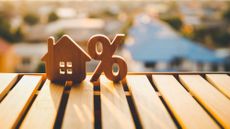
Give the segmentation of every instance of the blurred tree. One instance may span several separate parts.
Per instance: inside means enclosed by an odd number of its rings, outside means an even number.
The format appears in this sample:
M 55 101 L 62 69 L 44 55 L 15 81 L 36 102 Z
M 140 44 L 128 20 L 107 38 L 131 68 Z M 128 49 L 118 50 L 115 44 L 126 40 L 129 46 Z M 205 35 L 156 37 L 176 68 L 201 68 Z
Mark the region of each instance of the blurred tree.
M 9 41 L 12 41 L 11 37 L 12 38 L 10 30 L 11 26 L 9 20 L 2 15 L 0 13 L 0 37 L 1 37 Z
M 22 28 L 20 27 L 18 27 L 15 31 L 13 35 L 14 39 L 14 42 L 22 41 L 24 37 L 24 35 L 22 31 Z
M 106 9 L 99 12 L 96 12 L 90 13 L 88 17 L 91 18 L 117 18 L 118 14 L 115 13 L 108 9 Z
M 203 42 L 203 37 L 205 37 L 208 32 L 206 28 L 204 27 L 197 27 L 194 32 L 193 35 L 193 39 L 195 39 L 195 40 Z
M 183 25 L 183 23 L 180 17 L 178 16 L 173 16 L 175 17 L 170 17 L 165 19 L 161 19 L 163 20 L 169 24 L 170 26 L 179 31 L 182 27 Z
M 101 15 L 105 17 L 117 17 L 117 14 L 113 13 L 111 10 L 107 9 L 105 9 L 102 13 Z
M 211 28 L 205 27 L 195 28 L 193 39 L 196 41 L 202 42 L 203 43 L 207 45 L 208 44 L 210 45 L 211 44 L 215 47 L 228 47 L 230 44 L 230 36 L 229 32 L 226 31 L 225 28 L 218 28 L 220 27 Z
M 128 17 L 126 21 L 123 25 L 121 29 L 121 33 L 127 34 L 128 31 L 131 26 L 132 26 L 133 22 L 133 17 L 129 16 L 131 17 Z
M 23 38 L 23 34 L 21 28 L 22 27 L 18 27 L 15 31 L 11 31 L 11 27 L 9 19 L 5 17 L 2 15 L 0 15 L 0 37 L 1 37 L 10 42 L 11 43 L 17 42 L 22 40 Z
M 26 14 L 24 17 L 25 24 L 26 22 L 27 24 L 32 26 L 33 25 L 37 24 L 39 22 L 39 18 L 36 14 L 32 13 L 28 13 L 30 14 Z
M 228 32 L 222 31 L 217 31 L 217 32 L 214 36 L 213 34 L 213 39 L 217 46 L 220 47 L 228 47 L 230 44 L 230 34 Z
M 223 16 L 224 20 L 229 21 L 230 21 L 230 6 L 224 13 L 223 11 Z
M 230 71 L 230 56 L 229 56 L 225 58 L 225 64 L 224 62 L 225 71 Z
M 91 18 L 99 18 L 100 17 L 99 14 L 94 13 L 90 13 L 88 17 Z
M 201 20 L 203 20 L 204 23 L 199 25 L 200 26 L 191 26 L 191 28 L 186 25 L 185 26 L 180 18 L 180 13 L 178 10 L 177 4 L 176 3 L 172 3 L 170 6 L 169 10 L 166 15 L 160 15 L 160 19 L 166 22 L 173 28 L 178 31 L 184 36 L 193 40 L 199 43 L 201 43 L 211 48 L 220 47 L 229 47 L 230 45 L 230 3 L 225 2 L 228 4 L 229 4 L 227 9 L 222 12 L 222 19 L 219 21 L 213 21 L 219 23 L 217 26 L 214 26 L 206 24 L 207 23 L 204 22 L 208 20 L 204 18 L 206 17 L 202 17 Z M 210 20 L 215 20 L 210 17 L 209 21 Z
M 39 63 L 39 64 L 36 71 L 38 73 L 45 73 L 45 64 L 43 63 Z
M 65 33 L 63 30 L 60 30 L 60 31 L 56 33 L 54 37 L 56 38 L 54 39 L 58 39 L 62 37 Z
M 54 12 L 51 12 L 48 17 L 48 22 L 52 22 L 58 20 L 59 19 L 58 15 Z

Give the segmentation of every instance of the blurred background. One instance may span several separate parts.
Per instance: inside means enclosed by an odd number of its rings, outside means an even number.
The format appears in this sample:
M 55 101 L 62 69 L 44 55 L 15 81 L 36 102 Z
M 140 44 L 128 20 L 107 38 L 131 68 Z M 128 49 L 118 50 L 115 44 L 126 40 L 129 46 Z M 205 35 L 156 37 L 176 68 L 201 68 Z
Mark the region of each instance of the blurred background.
M 87 40 L 94 34 L 102 34 L 106 35 L 112 40 L 117 33 L 124 33 L 126 36 L 124 42 L 120 45 L 115 54 L 122 56 L 126 59 L 128 66 L 128 71 L 133 72 L 145 72 L 160 71 L 164 72 L 183 71 L 230 71 L 230 2 L 226 1 L 208 1 L 204 2 L 196 1 L 173 1 L 169 2 L 153 1 L 128 1 L 44 1 L 40 2 L 36 1 L 0 1 L 0 72 L 44 72 L 45 68 L 41 58 L 48 50 L 46 41 L 49 36 L 54 36 L 57 41 L 64 33 L 70 35 L 81 47 L 87 51 Z M 99 62 L 93 60 L 87 64 L 87 71 L 92 72 Z

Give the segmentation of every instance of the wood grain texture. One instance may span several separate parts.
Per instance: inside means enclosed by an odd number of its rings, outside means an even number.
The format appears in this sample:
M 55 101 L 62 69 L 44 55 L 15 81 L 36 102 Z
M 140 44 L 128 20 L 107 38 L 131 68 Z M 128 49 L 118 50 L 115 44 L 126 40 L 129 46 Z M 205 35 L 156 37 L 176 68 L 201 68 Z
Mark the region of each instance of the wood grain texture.
M 172 129 L 176 128 L 170 116 L 160 99 L 148 80 L 146 76 L 142 75 L 131 75 L 126 77 L 127 79 L 127 84 L 131 93 L 135 106 L 143 128 L 148 129 L 154 129 L 152 128 L 161 129 Z
M 0 101 L 2 100 L 4 96 L 5 96 L 15 83 L 17 81 L 18 75 L 19 74 L 12 74 L 0 73 Z
M 15 128 L 18 122 L 24 113 L 29 104 L 33 97 L 36 91 L 42 80 L 42 77 L 40 76 L 35 76 L 25 75 L 27 76 L 23 76 L 21 79 L 6 97 L 0 104 L 0 129 L 6 129 Z
M 32 105 L 29 111 L 24 119 L 22 125 L 19 127 L 23 129 L 29 128 L 38 129 L 49 129 L 53 128 L 57 114 L 58 110 L 61 100 L 62 95 L 64 90 L 64 86 L 51 83 L 50 80 L 46 80 L 46 81 L 35 100 Z
M 226 74 L 206 74 L 206 77 L 209 82 L 218 89 L 230 99 L 230 76 L 229 76 Z
M 215 129 L 219 128 L 216 123 L 212 119 L 193 98 L 183 87 L 172 75 L 153 75 L 153 81 L 172 112 L 180 124 L 182 128 L 191 129 Z
M 184 86 L 190 91 L 199 102 L 203 105 L 224 128 L 230 128 L 230 103 L 229 99 L 220 92 L 199 75 L 179 75 L 179 77 Z
M 69 98 L 67 104 L 63 121 L 62 128 L 63 129 L 93 129 L 94 127 L 94 115 L 93 96 L 93 86 L 90 82 L 89 80 L 89 76 L 87 76 L 86 79 L 79 84 L 73 85 L 69 94 Z
M 100 78 L 101 94 L 101 102 L 102 122 L 102 128 L 107 129 L 134 129 L 135 127 L 134 122 L 131 115 L 131 111 L 129 109 L 128 103 L 123 89 L 123 85 L 120 83 L 114 83 L 106 78 L 103 74 Z

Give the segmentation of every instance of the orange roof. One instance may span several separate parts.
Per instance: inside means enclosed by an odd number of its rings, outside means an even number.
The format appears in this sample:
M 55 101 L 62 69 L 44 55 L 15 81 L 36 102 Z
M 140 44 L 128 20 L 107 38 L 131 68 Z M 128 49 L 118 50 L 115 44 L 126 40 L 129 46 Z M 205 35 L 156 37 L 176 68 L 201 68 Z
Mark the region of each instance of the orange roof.
M 4 53 L 8 51 L 8 50 L 11 46 L 8 42 L 1 38 L 0 39 L 0 53 Z

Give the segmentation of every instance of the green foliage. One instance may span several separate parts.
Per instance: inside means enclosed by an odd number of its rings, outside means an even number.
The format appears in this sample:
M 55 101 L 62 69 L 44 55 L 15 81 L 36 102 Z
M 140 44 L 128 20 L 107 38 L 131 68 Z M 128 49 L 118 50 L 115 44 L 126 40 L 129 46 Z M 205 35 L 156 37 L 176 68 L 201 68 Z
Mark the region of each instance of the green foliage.
M 205 43 L 206 41 L 205 42 L 205 37 L 210 37 L 212 42 L 214 43 L 215 47 L 224 47 L 229 46 L 230 40 L 230 34 L 222 28 L 214 28 L 200 27 L 202 28 L 198 28 L 194 31 L 194 35 L 193 39 L 197 41 Z
M 223 19 L 222 25 L 217 27 L 213 26 L 205 26 L 205 24 L 202 24 L 198 26 L 194 27 L 190 35 L 187 35 L 183 33 L 183 23 L 178 14 L 170 17 L 161 17 L 162 20 L 166 22 L 173 28 L 178 31 L 184 36 L 193 40 L 201 43 L 206 45 L 210 47 L 229 47 L 230 45 L 230 33 L 228 30 L 230 26 L 230 4 L 227 10 L 226 10 L 222 13 Z
M 104 10 L 100 12 L 96 12 L 89 14 L 89 18 L 116 18 L 117 16 L 117 14 L 116 14 L 111 11 L 107 9 L 105 10 Z
M 215 44 L 220 47 L 225 47 L 230 45 L 229 42 L 230 44 L 230 34 L 227 32 L 222 32 L 224 31 L 217 33 L 213 36 L 213 41 L 217 43 Z
M 23 38 L 23 33 L 21 27 L 17 28 L 15 31 L 11 31 L 11 27 L 10 22 L 7 18 L 2 15 L 0 15 L 0 37 L 1 37 L 6 40 L 12 43 L 13 42 L 21 41 Z
M 13 34 L 14 40 L 14 42 L 22 41 L 24 37 L 24 35 L 22 31 L 22 28 L 20 27 L 18 27 Z
M 170 25 L 170 26 L 177 30 L 180 30 L 182 28 L 183 24 L 182 19 L 181 21 L 180 17 L 176 16 L 172 17 L 171 17 L 164 19 L 162 19 Z
M 52 22 L 58 20 L 59 19 L 58 15 L 54 12 L 51 12 L 48 17 L 48 22 Z
M 230 22 L 230 6 L 223 14 L 223 19 Z
M 39 18 L 36 14 L 30 13 L 29 13 L 25 15 L 24 18 L 25 23 L 27 23 L 27 24 L 32 26 L 33 25 L 37 24 L 39 22 Z
M 228 29 L 230 26 L 230 5 L 227 10 L 226 10 L 222 13 L 223 19 L 222 25 L 217 27 L 209 26 L 200 25 L 198 28 L 197 26 L 193 32 L 193 36 L 192 39 L 199 42 L 206 44 L 212 44 L 212 47 L 229 47 L 230 45 L 230 31 L 229 33 Z M 210 40 L 207 40 L 208 39 Z
M 45 73 L 45 64 L 43 63 L 39 63 L 39 64 L 36 71 L 38 73 Z
M 107 9 L 103 11 L 101 15 L 105 16 L 106 17 L 116 17 L 118 15 L 116 14 L 111 11 Z
M 98 15 L 100 14 L 90 13 L 88 17 L 91 18 L 99 18 L 100 16 Z
M 9 21 L 7 18 L 6 20 L 4 16 L 0 14 L 0 37 L 3 37 L 5 39 L 11 39 L 11 34 L 10 30 L 11 26 Z
M 65 34 L 65 32 L 61 30 L 62 31 L 57 32 L 55 35 L 55 39 L 59 39 L 60 38 Z
M 202 40 L 204 36 L 205 37 L 209 32 L 206 28 L 202 27 L 199 28 L 197 28 L 194 32 L 194 39 L 200 41 L 198 40 Z
M 129 28 L 132 26 L 133 22 L 133 18 L 131 17 L 129 17 L 125 23 L 123 25 L 121 29 L 121 33 L 125 34 L 126 35 L 127 35 Z
M 230 71 L 230 56 L 229 56 L 224 60 L 226 60 L 224 64 L 225 69 L 226 71 Z

